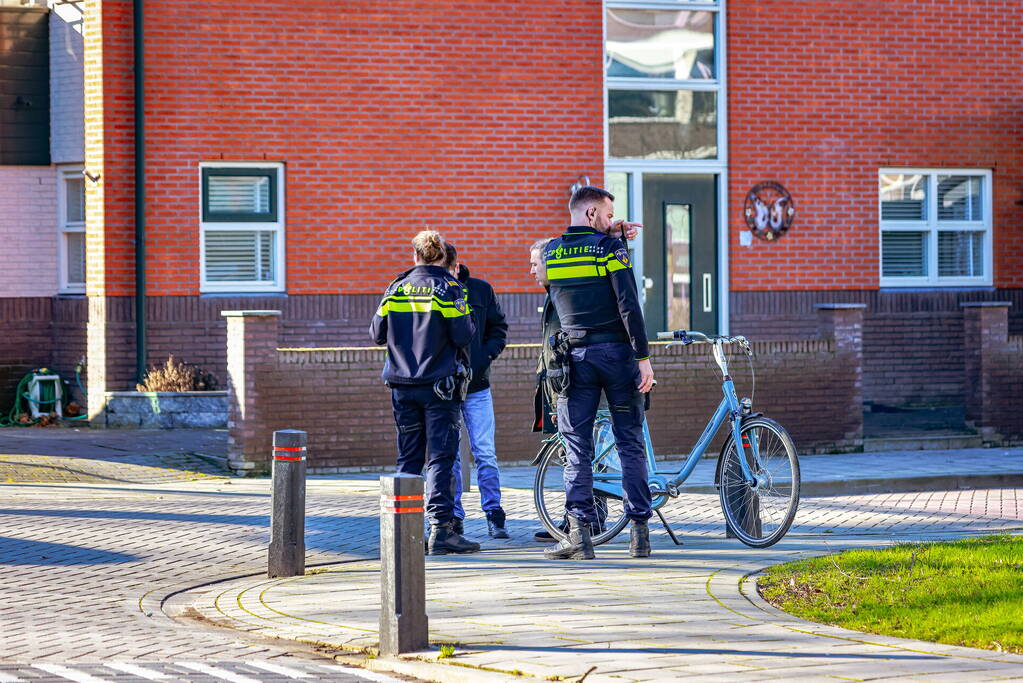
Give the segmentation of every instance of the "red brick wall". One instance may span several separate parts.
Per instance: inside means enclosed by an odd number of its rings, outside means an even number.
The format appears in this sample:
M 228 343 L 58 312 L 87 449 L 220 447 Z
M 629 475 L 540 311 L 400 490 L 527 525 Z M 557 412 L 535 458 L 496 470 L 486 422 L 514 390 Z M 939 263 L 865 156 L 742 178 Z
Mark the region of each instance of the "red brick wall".
M 729 191 L 732 290 L 872 289 L 878 286 L 877 168 L 892 166 L 993 168 L 995 285 L 1003 287 L 1023 287 L 1023 208 L 1017 205 L 1023 183 L 1023 147 L 1019 144 L 1023 91 L 1023 5 L 1015 0 L 992 0 L 981 3 L 949 3 L 938 0 L 902 0 L 885 3 L 864 3 L 851 0 L 811 3 L 785 0 L 728 3 Z M 793 194 L 797 209 L 795 225 L 781 240 L 740 247 L 737 235 L 745 228 L 741 212 L 746 191 L 761 180 L 778 180 Z
M 333 5 L 328 11 L 309 4 L 256 0 L 244 4 L 190 0 L 171 0 L 146 5 L 149 290 L 152 295 L 185 295 L 198 293 L 199 162 L 206 160 L 266 160 L 286 163 L 287 290 L 290 294 L 379 293 L 393 275 L 408 266 L 411 235 L 425 227 L 436 227 L 459 246 L 466 261 L 501 291 L 530 291 L 523 245 L 566 224 L 567 187 L 583 172 L 599 183 L 603 166 L 601 5 L 583 0 L 528 0 L 510 8 L 477 0 L 446 2 L 362 0 Z M 132 288 L 130 244 L 111 236 L 131 228 L 130 158 L 112 159 L 131 140 L 130 89 L 130 2 L 103 2 L 106 160 L 106 294 L 129 294 Z

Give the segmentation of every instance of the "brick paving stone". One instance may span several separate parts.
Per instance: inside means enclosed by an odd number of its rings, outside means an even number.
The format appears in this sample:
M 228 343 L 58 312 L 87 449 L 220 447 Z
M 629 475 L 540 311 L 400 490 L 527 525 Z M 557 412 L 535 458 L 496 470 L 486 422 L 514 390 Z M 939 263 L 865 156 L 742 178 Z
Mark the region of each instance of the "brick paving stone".
M 22 485 L 0 485 L 0 558 L 6 580 L 0 586 L 0 672 L 19 665 L 38 678 L 34 663 L 81 667 L 112 661 L 158 666 L 193 660 L 258 678 L 247 662 L 305 661 L 289 648 L 246 636 L 279 636 L 354 648 L 372 646 L 376 639 L 378 487 L 369 477 L 315 477 L 309 481 L 307 529 L 308 565 L 326 565 L 327 571 L 296 579 L 263 579 L 268 538 L 269 481 L 217 478 L 200 465 L 160 459 L 172 454 L 162 445 L 163 453 L 92 454 L 63 469 L 90 472 Z M 685 538 L 683 548 L 673 546 L 657 522 L 652 525 L 655 554 L 649 561 L 627 558 L 627 535 L 599 548 L 597 562 L 547 563 L 531 537 L 538 527 L 529 490 L 507 489 L 510 541 L 485 540 L 485 523 L 477 514 L 466 521 L 468 534 L 483 539 L 488 552 L 468 557 L 428 558 L 428 597 L 433 637 L 464 644 L 458 663 L 528 671 L 530 662 L 546 675 L 579 675 L 597 665 L 588 680 L 667 680 L 690 666 L 693 674 L 714 677 L 791 669 L 793 674 L 855 670 L 863 661 L 878 662 L 877 674 L 892 675 L 881 663 L 902 657 L 899 674 L 944 673 L 965 661 L 972 675 L 1019 665 L 1022 658 L 922 644 L 944 663 L 930 670 L 898 649 L 902 640 L 868 637 L 879 645 L 836 639 L 830 627 L 793 628 L 793 622 L 755 607 L 740 591 L 741 577 L 764 566 L 812 553 L 912 539 L 1021 529 L 1023 493 L 1016 489 L 866 495 L 805 499 L 790 535 L 774 548 L 755 552 L 725 538 L 717 496 L 687 493 L 664 508 L 671 525 Z M 167 614 L 195 613 L 241 629 L 234 634 L 171 618 Z M 114 680 L 114 670 L 87 668 L 82 671 Z M 479 511 L 476 492 L 466 494 L 466 510 Z M 0 453 L 19 454 L 0 440 Z M 246 576 L 250 578 L 211 584 L 215 579 Z

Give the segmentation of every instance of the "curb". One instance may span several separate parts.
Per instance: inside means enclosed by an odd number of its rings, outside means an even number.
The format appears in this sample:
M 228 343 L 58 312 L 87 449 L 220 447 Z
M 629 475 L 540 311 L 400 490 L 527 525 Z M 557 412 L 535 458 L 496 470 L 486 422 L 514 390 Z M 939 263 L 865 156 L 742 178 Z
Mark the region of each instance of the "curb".
M 812 481 L 802 481 L 800 485 L 800 497 L 825 497 L 851 495 L 885 493 L 903 493 L 990 488 L 1016 488 L 1023 487 L 1023 472 L 1017 473 L 926 475 L 913 477 L 891 478 Z M 718 494 L 717 487 L 712 485 L 682 486 L 682 493 Z

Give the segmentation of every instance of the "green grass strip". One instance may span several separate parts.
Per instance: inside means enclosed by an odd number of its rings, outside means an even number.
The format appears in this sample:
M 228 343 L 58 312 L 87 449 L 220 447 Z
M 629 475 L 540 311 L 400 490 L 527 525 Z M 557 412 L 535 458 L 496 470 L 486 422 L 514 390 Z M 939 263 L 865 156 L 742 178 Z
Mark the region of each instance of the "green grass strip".
M 850 550 L 837 555 L 813 558 L 772 567 L 758 582 L 762 596 L 773 605 L 789 613 L 808 620 L 871 633 L 1023 654 L 1023 537 L 998 535 L 940 543 L 902 544 L 878 550 Z

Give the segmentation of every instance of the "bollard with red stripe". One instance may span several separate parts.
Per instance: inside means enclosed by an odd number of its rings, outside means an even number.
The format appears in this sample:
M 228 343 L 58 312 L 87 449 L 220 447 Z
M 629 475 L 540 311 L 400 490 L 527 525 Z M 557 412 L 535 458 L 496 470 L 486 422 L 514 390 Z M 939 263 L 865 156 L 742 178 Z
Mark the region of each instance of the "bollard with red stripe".
M 423 494 L 424 484 L 423 477 L 407 474 L 380 476 L 381 490 L 380 534 L 381 578 L 381 608 L 379 626 L 381 654 L 389 656 L 426 649 L 428 645 L 428 621 L 425 609 L 424 506 Z
M 304 538 L 305 516 L 306 458 L 307 433 L 299 430 L 279 430 L 273 434 L 272 493 L 271 533 L 268 559 L 268 578 L 304 575 L 305 545 Z

